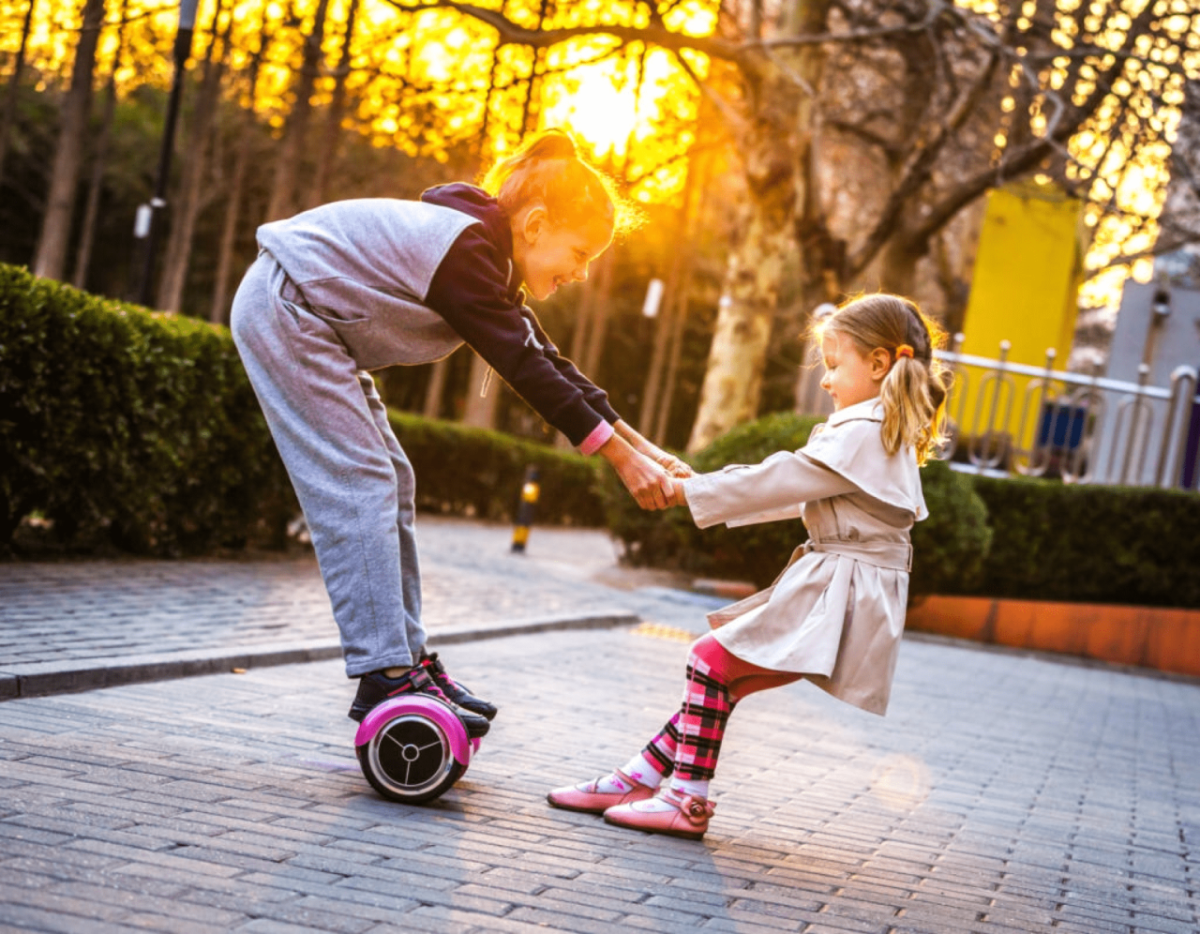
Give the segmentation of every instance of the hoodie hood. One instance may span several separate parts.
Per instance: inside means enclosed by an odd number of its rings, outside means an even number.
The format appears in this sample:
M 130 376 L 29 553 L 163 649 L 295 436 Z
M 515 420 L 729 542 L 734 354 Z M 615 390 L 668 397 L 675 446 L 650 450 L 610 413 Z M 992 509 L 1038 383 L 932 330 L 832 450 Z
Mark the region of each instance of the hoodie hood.
M 453 183 L 432 187 L 424 191 L 419 198 L 423 202 L 453 209 L 479 220 L 485 231 L 485 236 L 509 259 L 512 255 L 512 233 L 508 215 L 495 198 L 482 189 L 465 183 Z

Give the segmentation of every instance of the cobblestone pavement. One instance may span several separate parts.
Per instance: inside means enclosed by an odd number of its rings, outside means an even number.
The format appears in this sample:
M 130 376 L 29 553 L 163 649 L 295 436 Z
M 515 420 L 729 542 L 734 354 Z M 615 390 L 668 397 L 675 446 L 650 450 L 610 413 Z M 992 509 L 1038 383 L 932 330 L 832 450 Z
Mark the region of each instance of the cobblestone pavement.
M 68 562 L 0 563 L 0 697 L 40 694 L 293 661 L 340 657 L 337 631 L 314 557 L 308 555 L 289 559 L 178 561 L 122 560 Z M 618 569 L 613 543 L 603 531 L 535 527 L 525 556 L 510 553 L 511 527 L 423 516 L 418 525 L 422 554 L 425 618 L 433 642 L 447 644 L 494 629 L 509 631 L 522 626 L 632 622 L 635 615 L 682 620 L 683 625 L 698 625 L 699 616 L 685 594 L 653 585 L 673 582 L 671 576 Z
M 430 932 L 861 932 L 865 934 L 1097 934 L 1146 932 L 1192 934 L 1199 929 L 1195 848 L 1200 840 L 1200 686 L 926 641 L 905 642 L 889 717 L 863 715 L 803 683 L 747 699 L 735 712 L 715 788 L 718 807 L 707 838 L 699 843 L 622 831 L 590 816 L 553 810 L 543 802 L 547 788 L 591 776 L 620 762 L 660 725 L 677 700 L 686 644 L 626 629 L 544 633 L 457 645 L 450 654 L 454 672 L 500 704 L 501 712 L 466 776 L 445 796 L 424 809 L 386 802 L 371 792 L 355 767 L 346 710 L 352 689 L 333 660 L 7 702 L 0 711 L 0 929 L 61 931 Z
M 536 529 L 525 558 L 509 555 L 506 527 L 427 519 L 420 524 L 433 640 L 511 632 L 524 622 L 638 616 L 654 625 L 603 629 L 575 628 L 454 643 L 443 652 L 452 672 L 503 708 L 467 774 L 448 794 L 424 809 L 397 805 L 376 797 L 357 770 L 346 712 L 353 689 L 335 660 L 263 668 L 0 702 L 0 930 L 94 931 L 399 932 L 857 932 L 871 934 L 1197 934 L 1200 861 L 1200 684 L 926 639 L 905 640 L 888 718 L 863 715 L 804 683 L 749 698 L 736 710 L 714 790 L 720 807 L 702 844 L 631 833 L 544 804 L 548 788 L 594 776 L 621 762 L 658 728 L 677 702 L 687 644 L 713 600 L 684 594 L 673 577 L 616 569 L 608 540 L 596 532 Z M 0 565 L 0 671 L 67 662 L 105 672 L 134 656 L 215 658 L 231 643 L 257 648 L 336 644 L 315 564 L 303 559 L 265 562 L 115 562 Z

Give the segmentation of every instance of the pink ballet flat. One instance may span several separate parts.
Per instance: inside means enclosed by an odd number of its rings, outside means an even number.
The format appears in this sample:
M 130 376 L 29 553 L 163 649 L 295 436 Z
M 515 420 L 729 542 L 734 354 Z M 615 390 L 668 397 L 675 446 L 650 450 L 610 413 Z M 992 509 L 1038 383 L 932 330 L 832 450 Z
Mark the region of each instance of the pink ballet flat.
M 682 795 L 670 789 L 659 789 L 656 799 L 675 805 L 672 810 L 648 811 L 640 808 L 637 801 L 610 808 L 604 812 L 604 821 L 621 827 L 697 840 L 702 839 L 716 805 L 703 798 L 691 795 Z
M 637 782 L 619 770 L 615 770 L 618 777 L 632 788 L 626 792 L 599 792 L 597 787 L 601 778 L 581 785 L 569 786 L 553 790 L 547 796 L 548 802 L 554 807 L 575 811 L 600 814 L 613 807 L 650 798 L 654 795 L 654 789 Z

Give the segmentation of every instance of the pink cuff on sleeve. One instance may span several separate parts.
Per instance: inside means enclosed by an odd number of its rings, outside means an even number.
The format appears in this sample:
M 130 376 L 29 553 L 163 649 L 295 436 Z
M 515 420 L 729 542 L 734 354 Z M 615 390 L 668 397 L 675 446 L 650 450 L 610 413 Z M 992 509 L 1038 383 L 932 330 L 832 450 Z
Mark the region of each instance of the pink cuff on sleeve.
M 602 420 L 598 424 L 579 446 L 579 450 L 585 455 L 593 454 L 613 436 L 614 430 L 613 426 L 606 421 Z

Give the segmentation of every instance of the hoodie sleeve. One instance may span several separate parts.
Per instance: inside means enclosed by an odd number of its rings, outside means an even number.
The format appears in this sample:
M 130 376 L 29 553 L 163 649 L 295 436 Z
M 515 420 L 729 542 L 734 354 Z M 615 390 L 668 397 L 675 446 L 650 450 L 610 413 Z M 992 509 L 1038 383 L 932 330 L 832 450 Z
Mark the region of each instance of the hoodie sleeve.
M 424 300 L 427 306 L 441 315 L 466 343 L 476 350 L 503 380 L 551 425 L 578 447 L 617 419 L 604 393 L 592 384 L 567 359 L 560 357 L 530 312 L 508 296 L 512 262 L 488 239 L 480 225 L 472 225 L 457 238 L 435 272 Z
M 536 339 L 543 345 L 546 355 L 564 377 L 581 390 L 590 406 L 602 416 L 609 424 L 615 424 L 621 417 L 610 405 L 607 392 L 597 386 L 580 371 L 571 360 L 560 355 L 559 351 L 542 328 L 533 311 L 527 306 L 523 306 L 522 312 L 533 328 Z

